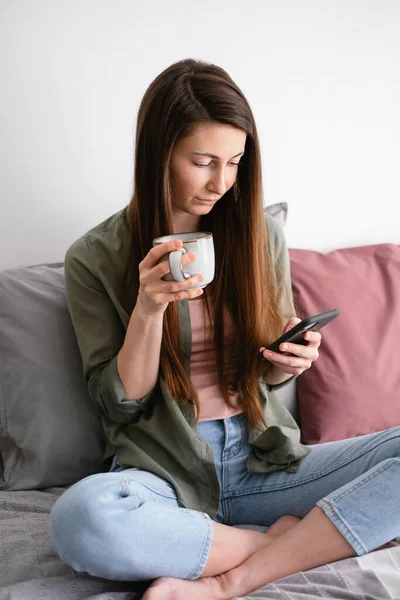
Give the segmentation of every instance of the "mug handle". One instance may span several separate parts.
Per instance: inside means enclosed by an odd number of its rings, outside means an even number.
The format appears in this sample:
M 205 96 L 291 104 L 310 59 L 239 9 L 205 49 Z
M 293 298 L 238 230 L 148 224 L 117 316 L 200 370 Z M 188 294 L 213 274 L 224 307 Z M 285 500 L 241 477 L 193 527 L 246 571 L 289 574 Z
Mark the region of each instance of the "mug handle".
M 182 255 L 188 251 L 183 247 L 178 250 L 170 252 L 169 257 L 169 263 L 170 269 L 172 276 L 175 281 L 184 281 L 190 277 L 190 273 L 186 273 L 182 271 Z

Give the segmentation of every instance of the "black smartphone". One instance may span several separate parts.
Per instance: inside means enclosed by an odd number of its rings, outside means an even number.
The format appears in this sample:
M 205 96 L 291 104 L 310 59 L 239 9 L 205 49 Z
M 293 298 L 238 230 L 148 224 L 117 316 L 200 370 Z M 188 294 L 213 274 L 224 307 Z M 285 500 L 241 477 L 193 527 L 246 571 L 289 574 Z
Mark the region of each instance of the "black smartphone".
M 337 309 L 333 309 L 322 313 L 308 317 L 303 320 L 268 346 L 265 348 L 278 353 L 283 353 L 278 346 L 284 342 L 288 342 L 306 345 L 308 341 L 304 339 L 304 333 L 310 330 L 317 331 L 319 330 L 339 315 L 340 311 Z M 259 361 L 266 360 L 262 353 L 259 353 L 258 358 Z

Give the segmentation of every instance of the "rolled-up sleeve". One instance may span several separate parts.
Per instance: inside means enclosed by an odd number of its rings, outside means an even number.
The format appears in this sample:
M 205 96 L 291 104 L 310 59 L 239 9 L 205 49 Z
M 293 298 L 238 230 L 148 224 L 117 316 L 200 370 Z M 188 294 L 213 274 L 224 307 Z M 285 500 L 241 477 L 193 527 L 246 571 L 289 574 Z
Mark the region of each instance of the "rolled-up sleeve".
M 76 241 L 67 251 L 65 258 L 65 283 L 67 303 L 83 363 L 83 374 L 91 398 L 111 421 L 123 424 L 136 421 L 154 391 L 156 386 L 145 396 L 137 400 L 127 400 L 122 382 L 117 369 L 117 356 L 123 344 L 126 330 L 118 312 L 90 260 L 90 250 L 84 237 Z

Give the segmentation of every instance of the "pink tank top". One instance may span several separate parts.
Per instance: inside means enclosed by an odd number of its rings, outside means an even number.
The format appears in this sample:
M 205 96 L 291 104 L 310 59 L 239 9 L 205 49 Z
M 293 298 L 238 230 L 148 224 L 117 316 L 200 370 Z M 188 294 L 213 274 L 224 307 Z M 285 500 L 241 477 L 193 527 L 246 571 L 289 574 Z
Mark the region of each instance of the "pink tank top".
M 192 334 L 191 373 L 191 378 L 199 397 L 200 409 L 199 422 L 227 418 L 243 412 L 242 408 L 237 403 L 238 393 L 233 388 L 230 392 L 231 399 L 237 408 L 232 408 L 226 405 L 218 384 L 216 358 L 213 341 L 210 337 L 210 324 L 202 297 L 188 301 L 190 314 Z M 231 368 L 229 369 L 229 360 L 232 341 L 232 321 L 228 312 L 224 313 L 225 339 L 224 345 L 226 349 L 225 364 L 225 372 L 228 380 L 234 383 L 238 367 L 238 356 L 233 356 L 231 363 Z

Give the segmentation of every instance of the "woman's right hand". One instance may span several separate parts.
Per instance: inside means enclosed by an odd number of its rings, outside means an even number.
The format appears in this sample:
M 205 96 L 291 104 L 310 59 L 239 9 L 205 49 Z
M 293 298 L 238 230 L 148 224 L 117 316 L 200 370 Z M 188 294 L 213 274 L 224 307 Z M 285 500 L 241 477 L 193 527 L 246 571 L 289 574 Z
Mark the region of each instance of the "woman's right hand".
M 138 301 L 145 312 L 149 314 L 160 314 L 165 312 L 169 302 L 185 299 L 195 298 L 203 293 L 202 289 L 187 290 L 203 280 L 203 276 L 198 280 L 199 274 L 195 275 L 182 282 L 170 281 L 165 281 L 161 279 L 165 274 L 170 273 L 169 260 L 158 263 L 161 257 L 170 252 L 178 249 L 183 246 L 181 239 L 179 247 L 175 246 L 176 239 L 155 246 L 148 253 L 139 265 L 139 281 L 140 285 L 138 297 Z M 193 252 L 182 254 L 182 266 L 194 261 L 196 257 Z

